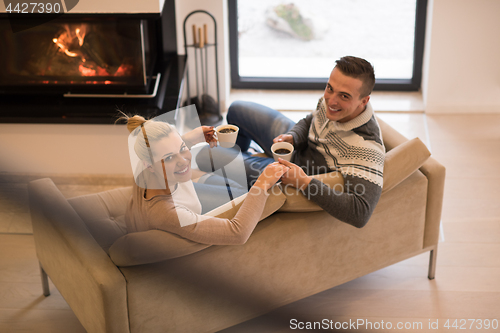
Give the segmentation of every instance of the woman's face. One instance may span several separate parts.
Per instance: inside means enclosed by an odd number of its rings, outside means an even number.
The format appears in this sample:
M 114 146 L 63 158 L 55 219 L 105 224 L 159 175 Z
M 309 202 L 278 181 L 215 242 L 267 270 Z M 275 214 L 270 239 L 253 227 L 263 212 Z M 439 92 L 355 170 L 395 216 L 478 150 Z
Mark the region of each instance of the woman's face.
M 169 135 L 159 140 L 151 143 L 151 148 L 155 164 L 155 172 L 159 172 L 163 175 L 161 160 L 164 160 L 164 165 L 166 177 L 169 186 L 172 186 L 180 182 L 185 182 L 191 179 L 192 174 L 191 163 L 192 156 L 190 151 L 180 136 L 175 132 L 173 132 Z

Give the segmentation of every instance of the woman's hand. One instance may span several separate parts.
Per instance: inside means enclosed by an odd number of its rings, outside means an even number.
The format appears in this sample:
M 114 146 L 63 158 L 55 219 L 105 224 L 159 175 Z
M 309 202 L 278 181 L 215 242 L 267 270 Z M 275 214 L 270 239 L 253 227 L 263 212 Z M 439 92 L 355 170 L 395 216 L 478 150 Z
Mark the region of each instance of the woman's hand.
M 289 168 L 287 172 L 282 176 L 282 184 L 286 186 L 290 185 L 296 188 L 303 190 L 307 187 L 312 179 L 309 175 L 308 177 L 305 172 L 297 165 L 281 158 L 280 157 L 278 162 Z
M 268 165 L 261 174 L 253 186 L 258 187 L 265 191 L 267 191 L 281 178 L 284 173 L 288 171 L 289 168 L 286 166 L 277 162 L 275 162 Z
M 206 142 L 209 143 L 211 149 L 212 148 L 217 146 L 217 141 L 215 137 L 215 131 L 213 126 L 201 126 L 203 131 L 204 137 Z
M 273 139 L 273 143 L 282 142 L 287 142 L 293 145 L 293 136 L 289 134 L 282 134 Z

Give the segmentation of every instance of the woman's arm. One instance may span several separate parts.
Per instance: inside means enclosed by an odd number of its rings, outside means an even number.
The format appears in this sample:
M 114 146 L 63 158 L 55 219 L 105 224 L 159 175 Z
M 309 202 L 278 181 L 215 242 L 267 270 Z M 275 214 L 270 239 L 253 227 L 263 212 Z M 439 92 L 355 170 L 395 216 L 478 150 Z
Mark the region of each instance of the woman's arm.
M 214 136 L 215 131 L 213 126 L 200 126 L 187 133 L 182 136 L 182 138 L 188 147 L 189 149 L 193 146 L 198 143 L 205 142 L 209 143 L 211 148 L 217 145 L 217 141 Z
M 263 172 L 251 189 L 237 213 L 233 219 L 223 219 L 214 217 L 208 218 L 196 214 L 186 209 L 178 209 L 172 204 L 167 205 L 164 201 L 157 201 L 151 210 L 149 218 L 150 220 L 150 227 L 170 232 L 199 243 L 218 245 L 233 245 L 244 244 L 248 239 L 257 224 L 262 213 L 268 196 L 268 191 L 288 168 L 278 163 L 271 163 Z M 182 227 L 180 221 L 184 219 L 192 219 L 193 217 L 198 218 L 199 222 L 187 225 Z

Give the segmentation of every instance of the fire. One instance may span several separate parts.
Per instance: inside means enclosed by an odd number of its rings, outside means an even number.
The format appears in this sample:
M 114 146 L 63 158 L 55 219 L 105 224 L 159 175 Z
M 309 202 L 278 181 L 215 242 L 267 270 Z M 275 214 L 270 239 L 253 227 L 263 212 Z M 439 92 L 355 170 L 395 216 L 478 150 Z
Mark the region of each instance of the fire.
M 92 76 L 125 76 L 130 75 L 133 69 L 131 65 L 122 64 L 118 67 L 107 64 L 100 58 L 98 52 L 97 55 L 92 47 L 92 42 L 86 41 L 85 38 L 87 34 L 96 33 L 91 28 L 90 24 L 81 23 L 83 24 L 63 24 L 63 31 L 53 38 L 52 41 L 57 47 L 58 51 L 69 57 L 74 58 L 77 62 L 74 67 L 78 66 L 78 71 L 81 76 L 89 77 Z M 105 81 L 105 84 L 111 84 L 111 81 Z
M 85 37 L 85 33 L 79 33 L 81 32 L 80 28 L 77 28 L 75 32 L 79 42 L 80 47 L 81 46 L 83 45 L 84 37 Z
M 100 51 L 99 46 L 107 40 L 101 37 L 105 31 L 94 31 L 97 29 L 91 24 L 86 23 L 76 24 L 61 24 L 61 30 L 54 36 L 52 36 L 52 41 L 55 49 L 63 61 L 60 66 L 65 66 L 64 71 L 72 75 L 79 75 L 82 77 L 114 77 L 127 76 L 132 74 L 134 69 L 133 65 L 122 63 L 121 65 L 109 63 L 105 52 Z M 118 82 L 108 80 L 103 81 L 86 81 L 86 83 L 117 84 Z M 72 59 L 64 60 L 64 57 L 68 57 Z
M 124 64 L 122 64 L 117 70 L 114 75 L 115 76 L 126 76 L 131 71 L 132 67 L 133 66 L 128 66 Z
M 88 24 L 81 24 L 77 29 L 72 29 L 68 23 L 63 26 L 64 30 L 57 38 L 53 38 L 52 41 L 58 46 L 60 51 L 65 53 L 68 57 L 81 57 L 82 61 L 85 61 L 85 58 L 80 50 L 80 48 L 83 44 Z
M 54 38 L 53 41 L 65 54 L 71 57 L 77 57 L 78 55 L 78 54 L 74 52 L 70 52 L 67 47 L 63 44 L 56 38 Z
M 95 70 L 92 69 L 84 66 L 85 65 L 81 64 L 80 63 L 79 70 L 83 77 L 84 76 L 95 76 L 97 75 Z

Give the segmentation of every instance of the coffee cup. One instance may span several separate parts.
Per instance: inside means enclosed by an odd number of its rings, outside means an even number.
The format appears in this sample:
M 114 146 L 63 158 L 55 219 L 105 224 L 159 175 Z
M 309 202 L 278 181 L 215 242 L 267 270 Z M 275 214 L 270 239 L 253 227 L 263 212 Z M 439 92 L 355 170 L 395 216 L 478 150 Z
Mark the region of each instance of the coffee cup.
M 271 149 L 275 161 L 278 161 L 278 158 L 281 158 L 290 162 L 294 149 L 293 145 L 287 142 L 276 142 L 278 143 L 274 143 L 271 147 Z
M 238 135 L 239 129 L 238 127 L 234 125 L 227 124 L 225 125 L 221 125 L 217 127 L 216 126 L 217 139 L 221 147 L 225 148 L 229 148 L 233 147 L 236 142 L 237 137 Z

